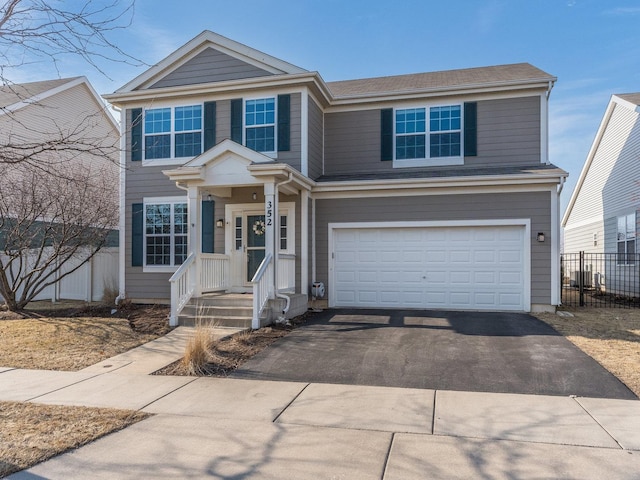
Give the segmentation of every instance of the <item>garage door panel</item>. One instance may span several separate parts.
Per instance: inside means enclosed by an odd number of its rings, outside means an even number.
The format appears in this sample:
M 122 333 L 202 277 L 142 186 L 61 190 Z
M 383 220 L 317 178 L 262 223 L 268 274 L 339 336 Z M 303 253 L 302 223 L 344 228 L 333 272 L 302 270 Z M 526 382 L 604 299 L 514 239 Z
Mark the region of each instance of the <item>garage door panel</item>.
M 524 227 L 518 226 L 498 227 L 443 227 L 334 229 L 333 293 L 336 306 L 442 308 L 524 310 Z

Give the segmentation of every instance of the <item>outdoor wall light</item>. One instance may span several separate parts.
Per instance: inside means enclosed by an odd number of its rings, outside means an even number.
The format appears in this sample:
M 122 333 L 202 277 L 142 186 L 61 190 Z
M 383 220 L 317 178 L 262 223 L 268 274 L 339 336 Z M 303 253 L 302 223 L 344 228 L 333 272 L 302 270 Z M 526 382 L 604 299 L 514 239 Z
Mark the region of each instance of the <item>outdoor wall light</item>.
M 252 194 L 252 199 L 255 200 L 257 199 L 257 194 L 258 193 L 254 192 Z
M 216 227 L 219 228 L 223 228 L 224 226 L 224 219 L 218 219 L 216 222 Z
M 545 241 L 545 237 L 544 233 L 540 232 L 537 235 L 537 241 L 539 242 L 543 242 Z

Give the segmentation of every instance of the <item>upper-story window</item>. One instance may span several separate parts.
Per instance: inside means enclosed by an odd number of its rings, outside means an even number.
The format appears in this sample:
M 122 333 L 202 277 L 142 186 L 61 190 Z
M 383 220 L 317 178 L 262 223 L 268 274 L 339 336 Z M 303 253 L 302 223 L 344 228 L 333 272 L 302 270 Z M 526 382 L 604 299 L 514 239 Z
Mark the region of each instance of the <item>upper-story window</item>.
M 185 106 L 145 109 L 144 114 L 144 158 L 148 160 L 193 157 L 202 153 L 202 105 Z
M 462 144 L 462 104 L 454 105 L 429 106 L 399 109 L 395 109 L 393 119 L 394 147 L 393 152 L 394 166 L 410 166 L 453 165 L 463 163 Z
M 635 265 L 636 241 L 636 217 L 635 213 L 626 215 L 617 218 L 617 265 Z
M 250 148 L 259 152 L 276 152 L 276 105 L 275 98 L 271 98 L 253 99 L 245 101 L 245 145 Z
M 425 108 L 396 109 L 395 114 L 395 159 L 400 160 L 421 159 L 447 157 L 461 157 L 461 105 L 455 105 Z

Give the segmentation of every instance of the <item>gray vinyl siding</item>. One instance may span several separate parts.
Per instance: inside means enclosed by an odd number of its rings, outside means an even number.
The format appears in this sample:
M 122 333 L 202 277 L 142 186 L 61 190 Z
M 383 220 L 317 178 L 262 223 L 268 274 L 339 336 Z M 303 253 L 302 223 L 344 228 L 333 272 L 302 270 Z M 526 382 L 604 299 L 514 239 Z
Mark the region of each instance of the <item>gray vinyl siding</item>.
M 564 228 L 564 236 L 563 253 L 577 253 L 581 251 L 592 253 L 604 253 L 606 237 L 602 220 L 597 220 L 592 223 L 578 227 L 568 228 Z M 594 234 L 597 235 L 597 245 L 594 245 Z M 605 250 L 613 253 L 615 250 Z
M 323 112 L 313 99 L 309 98 L 308 101 L 308 176 L 314 180 L 323 174 L 323 137 L 324 133 L 323 128 Z
M 380 161 L 381 139 L 380 110 L 361 110 L 363 111 L 329 113 L 325 113 L 325 140 L 324 173 L 328 175 L 339 174 L 352 174 L 366 172 L 370 173 L 392 171 L 392 162 L 388 161 L 384 162 Z
M 621 105 L 615 105 L 614 109 L 592 160 L 572 209 L 566 225 L 568 227 L 575 223 L 598 219 L 614 217 L 626 213 L 639 203 L 637 196 L 638 188 L 637 181 L 640 176 L 640 127 L 639 114 Z
M 277 161 L 289 164 L 291 166 L 299 171 L 301 170 L 301 93 L 295 93 L 291 94 L 290 111 L 290 150 L 283 152 L 277 152 Z
M 252 78 L 271 75 L 271 73 L 244 62 L 212 48 L 208 48 L 151 86 L 150 88 L 173 87 L 178 86 Z
M 541 162 L 541 138 L 540 134 L 541 124 L 540 110 L 541 101 L 539 96 L 519 98 L 482 101 L 478 102 L 477 126 L 478 136 L 478 156 L 465 158 L 465 164 L 472 165 L 488 165 L 503 164 L 532 165 Z
M 161 171 L 167 167 L 159 167 L 134 165 L 130 161 L 126 176 L 125 215 L 125 288 L 127 297 L 134 299 L 169 299 L 169 279 L 172 273 L 159 273 L 143 272 L 143 267 L 131 267 L 131 256 L 132 244 L 131 239 L 132 203 L 142 203 L 145 197 L 183 197 L 187 201 L 186 192 L 177 188 Z
M 527 218 L 531 220 L 531 304 L 551 304 L 551 246 L 554 240 L 551 236 L 551 195 L 547 192 L 531 192 L 525 193 L 484 194 L 396 197 L 346 199 L 316 199 L 316 259 L 317 281 L 321 281 L 328 285 L 328 224 L 346 222 L 428 221 L 502 219 L 520 219 Z M 544 232 L 547 239 L 543 244 L 535 240 L 536 232 Z
M 540 96 L 519 98 L 479 101 L 477 114 L 478 136 L 478 156 L 464 158 L 465 165 L 479 166 L 502 165 L 532 165 L 540 163 L 541 128 L 540 117 Z M 393 161 L 380 161 L 381 140 L 380 109 L 349 112 L 325 113 L 325 175 L 384 172 L 393 171 Z

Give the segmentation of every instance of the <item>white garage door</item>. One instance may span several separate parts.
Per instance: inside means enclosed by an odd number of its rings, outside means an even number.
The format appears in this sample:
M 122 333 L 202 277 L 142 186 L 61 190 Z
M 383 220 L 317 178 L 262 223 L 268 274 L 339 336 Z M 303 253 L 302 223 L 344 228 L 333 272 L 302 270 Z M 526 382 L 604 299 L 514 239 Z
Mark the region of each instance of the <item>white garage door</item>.
M 525 309 L 525 281 L 524 226 L 491 226 L 485 227 L 340 228 L 333 229 L 333 245 L 332 304 L 336 306 L 419 308 L 442 308 L 488 310 L 508 310 L 521 311 Z

